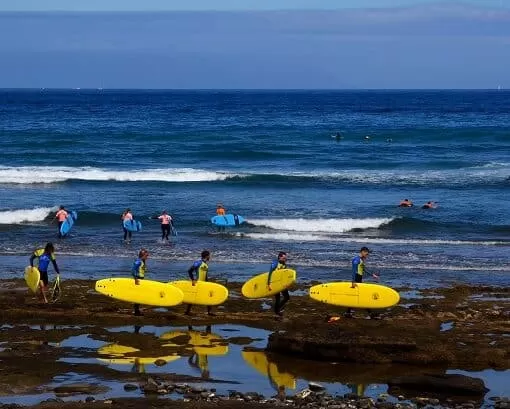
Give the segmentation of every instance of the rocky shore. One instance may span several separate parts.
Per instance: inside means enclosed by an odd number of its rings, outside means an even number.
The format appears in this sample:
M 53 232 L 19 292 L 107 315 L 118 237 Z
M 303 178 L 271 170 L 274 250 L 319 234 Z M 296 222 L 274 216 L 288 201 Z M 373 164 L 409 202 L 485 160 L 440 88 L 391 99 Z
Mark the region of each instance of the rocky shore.
M 510 408 L 508 399 L 494 396 L 492 400 L 487 400 L 485 385 L 481 381 L 468 377 L 453 377 L 445 373 L 448 368 L 478 371 L 489 369 L 506 370 L 510 368 L 510 292 L 509 288 L 460 286 L 422 291 L 418 294 L 408 289 L 398 289 L 403 295 L 400 305 L 381 313 L 381 320 L 368 320 L 363 311 L 358 311 L 355 319 L 343 319 L 341 309 L 312 301 L 306 295 L 292 296 L 283 319 L 276 319 L 267 308 L 267 300 L 245 300 L 240 295 L 240 284 L 228 284 L 232 295 L 224 305 L 216 309 L 217 315 L 210 318 L 198 307 L 193 317 L 184 316 L 184 306 L 167 310 L 146 308 L 144 317 L 132 317 L 130 305 L 94 293 L 92 281 L 72 280 L 62 282 L 63 296 L 56 304 L 42 305 L 27 292 L 21 280 L 5 280 L 0 283 L 0 318 L 4 324 L 0 333 L 1 350 L 0 397 L 33 393 L 42 385 L 48 384 L 54 376 L 70 371 L 95 374 L 100 378 L 124 381 L 127 388 L 136 388 L 145 398 L 97 399 L 98 392 L 81 392 L 87 402 L 61 402 L 59 396 L 67 392 L 54 390 L 56 399 L 36 405 L 49 408 L 106 407 L 119 406 L 136 408 L 141 407 L 233 407 L 288 406 L 304 408 L 398 408 L 437 407 L 469 409 L 486 405 L 498 408 Z M 118 372 L 106 367 L 87 364 L 69 364 L 58 360 L 59 352 L 48 346 L 79 333 L 77 328 L 90 327 L 87 331 L 107 341 L 109 336 L 102 328 L 125 325 L 181 326 L 186 325 L 216 325 L 237 324 L 270 331 L 266 352 L 278 369 L 310 381 L 376 383 L 389 384 L 389 395 L 367 398 L 354 395 L 331 396 L 324 390 L 311 387 L 291 395 L 271 397 L 232 391 L 229 395 L 222 395 L 213 390 L 199 388 L 200 378 L 171 374 L 157 377 L 127 372 Z M 33 333 L 26 325 L 60 325 L 57 331 Z M 159 346 L 149 337 L 142 337 L 134 347 L 154 350 Z M 232 337 L 227 342 L 243 345 L 244 340 Z M 126 342 L 134 340 L 131 334 L 121 335 L 116 338 L 125 337 Z M 340 320 L 328 322 L 330 316 L 339 316 Z M 219 379 L 208 379 L 208 383 L 226 381 Z M 306 363 L 314 361 L 313 369 Z

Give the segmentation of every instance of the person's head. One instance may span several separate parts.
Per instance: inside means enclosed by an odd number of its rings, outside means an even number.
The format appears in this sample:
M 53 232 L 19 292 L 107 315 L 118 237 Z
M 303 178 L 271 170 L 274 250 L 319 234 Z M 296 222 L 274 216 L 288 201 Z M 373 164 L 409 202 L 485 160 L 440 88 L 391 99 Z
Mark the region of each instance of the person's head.
M 164 209 L 162 212 L 163 215 L 166 215 L 167 213 L 166 209 L 165 211 Z
M 143 248 L 139 251 L 139 253 L 138 257 L 143 260 L 146 260 L 149 255 L 149 254 L 148 250 L 147 250 Z
M 367 247 L 362 247 L 360 250 L 360 256 L 364 259 L 369 255 L 370 251 Z
M 218 203 L 217 206 L 217 208 L 223 208 L 223 205 L 220 203 Z
M 60 205 L 59 208 L 60 210 L 64 210 L 64 206 L 62 205 Z
M 210 257 L 210 252 L 207 250 L 203 250 L 201 253 L 201 259 L 205 261 L 209 261 Z
M 282 263 L 285 263 L 287 260 L 287 253 L 282 251 L 278 253 L 278 261 Z
M 49 242 L 45 245 L 44 252 L 47 253 L 53 253 L 55 250 L 53 243 Z
M 406 202 L 408 202 L 410 200 L 406 198 L 406 199 L 403 200 Z

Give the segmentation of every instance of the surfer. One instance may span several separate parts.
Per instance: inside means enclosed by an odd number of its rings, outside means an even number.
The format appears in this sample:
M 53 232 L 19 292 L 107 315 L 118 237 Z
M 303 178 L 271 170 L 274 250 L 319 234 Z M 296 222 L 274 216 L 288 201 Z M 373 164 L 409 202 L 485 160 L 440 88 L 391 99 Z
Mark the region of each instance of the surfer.
M 351 288 L 356 288 L 358 283 L 363 283 L 363 276 L 366 271 L 365 266 L 365 262 L 368 257 L 370 250 L 366 247 L 362 247 L 359 254 L 352 259 L 352 283 Z M 353 318 L 352 308 L 349 307 L 344 315 L 347 318 Z M 374 319 L 378 316 L 370 310 L 368 310 L 370 318 Z M 372 273 L 372 277 L 378 281 L 379 277 L 376 273 Z
M 286 269 L 287 253 L 283 252 L 279 252 L 277 259 L 273 261 L 270 267 L 267 283 L 267 287 L 270 292 L 271 290 L 271 277 L 274 271 L 280 269 Z M 289 291 L 286 289 L 275 295 L 274 310 L 275 314 L 279 316 L 283 316 L 284 306 L 290 299 Z
M 433 209 L 437 207 L 436 203 L 432 201 L 429 201 L 423 205 L 422 208 L 423 209 Z
M 406 198 L 407 199 L 402 200 L 399 204 L 399 207 L 411 207 L 413 206 L 413 202 Z
M 68 215 L 67 211 L 65 209 L 63 205 L 59 206 L 59 210 L 57 211 L 53 220 L 57 219 L 58 221 L 58 238 L 62 238 L 61 229 L 62 224 L 64 223 Z
M 166 210 L 163 210 L 160 216 L 156 216 L 152 218 L 159 219 L 161 222 L 162 240 L 165 241 L 163 240 L 169 241 L 169 235 L 171 231 L 171 228 L 173 228 L 173 218 L 169 215 L 168 215 Z
M 133 215 L 129 207 L 123 213 L 121 217 L 122 222 L 124 223 L 124 221 L 129 220 L 133 220 Z M 132 232 L 127 230 L 123 224 L 124 238 L 124 242 L 130 243 L 132 236 Z
M 38 261 L 38 267 L 40 274 L 40 279 L 39 284 L 44 302 L 48 303 L 46 295 L 46 291 L 48 286 L 49 281 L 48 276 L 48 267 L 50 262 L 51 262 L 58 277 L 60 274 L 59 270 L 54 253 L 55 251 L 54 245 L 49 241 L 44 248 L 36 249 L 32 254 L 30 258 L 30 266 L 33 267 L 34 265 L 34 261 L 37 257 Z
M 135 281 L 135 285 L 139 285 L 141 280 L 145 279 L 146 267 L 146 263 L 149 253 L 146 249 L 142 248 L 139 252 L 138 257 L 134 262 L 132 269 L 132 274 Z M 143 316 L 143 313 L 141 313 L 139 304 L 134 304 L 134 316 Z
M 195 261 L 192 265 L 188 270 L 188 275 L 192 281 L 192 285 L 195 286 L 197 281 L 208 281 L 208 263 L 210 259 L 210 253 L 207 249 L 201 252 L 201 259 Z M 188 304 L 185 314 L 187 315 L 191 315 L 192 304 Z M 216 315 L 212 311 L 212 307 L 207 305 L 207 311 L 208 315 L 212 316 Z M 196 278 L 194 275 L 195 272 Z

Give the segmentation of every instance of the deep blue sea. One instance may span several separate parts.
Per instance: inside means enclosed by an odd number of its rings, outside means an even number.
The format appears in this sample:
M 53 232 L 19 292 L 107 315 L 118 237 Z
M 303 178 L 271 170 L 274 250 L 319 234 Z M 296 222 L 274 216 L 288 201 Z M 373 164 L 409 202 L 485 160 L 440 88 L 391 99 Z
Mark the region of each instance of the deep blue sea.
M 456 282 L 510 285 L 510 91 L 152 91 L 78 90 L 0 90 L 0 278 L 21 277 L 32 249 L 54 240 L 63 277 L 97 278 L 127 274 L 140 247 L 149 248 L 149 277 L 162 280 L 186 275 L 185 270 L 204 248 L 211 250 L 210 276 L 238 282 L 265 270 L 278 251 L 285 249 L 301 280 L 350 280 L 350 260 L 365 244 L 372 250 L 367 267 L 380 272 L 382 284 L 424 287 Z M 247 220 L 247 224 L 218 236 L 210 222 L 218 202 Z M 56 225 L 50 223 L 59 204 L 78 212 L 78 219 L 69 237 L 56 239 Z M 144 226 L 128 246 L 122 242 L 120 215 L 129 206 Z M 159 222 L 148 219 L 166 208 L 173 217 L 179 235 L 169 244 L 161 243 Z M 403 209 L 396 206 L 404 197 L 415 201 L 416 207 Z M 438 209 L 423 210 L 420 205 L 430 200 L 438 201 Z

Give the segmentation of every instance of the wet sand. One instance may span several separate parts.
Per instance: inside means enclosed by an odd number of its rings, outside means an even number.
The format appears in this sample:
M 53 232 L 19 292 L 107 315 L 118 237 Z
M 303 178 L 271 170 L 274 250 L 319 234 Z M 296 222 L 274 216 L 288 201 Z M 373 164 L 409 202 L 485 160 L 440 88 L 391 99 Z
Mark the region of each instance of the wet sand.
M 113 370 L 105 366 L 80 363 L 74 364 L 58 361 L 60 352 L 50 345 L 84 332 L 82 327 L 88 326 L 87 332 L 102 340 L 126 343 L 141 350 L 150 350 L 153 355 L 164 354 L 156 337 L 146 336 L 134 339 L 130 333 L 113 335 L 104 328 L 115 326 L 189 326 L 237 324 L 271 331 L 266 351 L 279 368 L 306 379 L 326 381 L 330 378 L 337 382 L 342 380 L 341 365 L 350 367 L 348 380 L 358 377 L 360 383 L 368 381 L 388 383 L 392 378 L 424 374 L 444 374 L 448 367 L 463 370 L 510 369 L 510 288 L 461 286 L 423 291 L 417 296 L 409 289 L 398 289 L 403 296 L 399 305 L 382 313 L 381 320 L 367 320 L 365 311 L 358 311 L 355 319 L 341 319 L 330 324 L 326 320 L 331 316 L 341 316 L 343 309 L 315 302 L 304 295 L 292 296 L 283 319 L 277 319 L 268 308 L 267 300 L 245 300 L 240 295 L 240 284 L 229 283 L 231 296 L 225 304 L 215 310 L 217 314 L 214 318 L 207 315 L 204 307 L 195 307 L 193 317 L 184 315 L 185 306 L 179 306 L 166 311 L 147 307 L 143 309 L 144 317 L 133 317 L 131 305 L 102 296 L 94 292 L 94 281 L 72 280 L 62 282 L 63 296 L 57 303 L 44 305 L 28 292 L 22 280 L 5 280 L 0 282 L 0 312 L 2 323 L 14 326 L 0 331 L 2 369 L 0 373 L 0 396 L 34 393 L 40 385 L 48 384 L 57 375 L 72 370 L 95 375 L 101 378 L 134 383 L 147 382 L 147 375 Z M 201 382 L 201 378 L 176 374 L 157 374 L 158 382 L 176 383 Z M 247 407 L 245 400 L 210 402 L 202 401 L 188 405 L 204 407 L 220 404 L 224 407 Z M 59 325 L 58 331 L 32 331 L 27 325 Z M 141 399 L 113 400 L 134 408 L 147 405 Z M 41 403 L 40 407 L 78 407 L 79 403 L 51 403 Z M 310 370 L 305 360 L 324 361 L 323 370 Z M 232 334 L 228 342 L 243 345 L 244 340 Z M 174 401 L 165 400 L 165 405 L 158 400 L 157 407 L 174 407 Z M 332 372 L 328 362 L 337 362 L 337 370 Z M 212 378 L 207 383 L 228 381 Z M 94 407 L 105 405 L 95 401 Z

